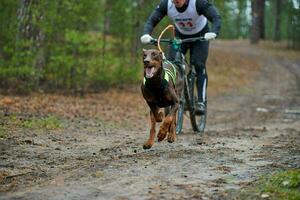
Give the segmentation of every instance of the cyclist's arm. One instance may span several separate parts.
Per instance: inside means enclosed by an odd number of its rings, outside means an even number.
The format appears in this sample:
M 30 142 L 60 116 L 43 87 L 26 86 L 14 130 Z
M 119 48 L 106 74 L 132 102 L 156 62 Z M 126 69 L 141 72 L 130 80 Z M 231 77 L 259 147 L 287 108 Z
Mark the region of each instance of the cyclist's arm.
M 143 33 L 146 34 L 151 34 L 155 26 L 161 21 L 163 17 L 167 15 L 167 12 L 168 0 L 161 0 L 159 4 L 153 12 L 152 12 L 150 16 L 146 22 L 144 26 L 144 30 Z
M 196 0 L 196 8 L 199 15 L 204 15 L 211 23 L 212 21 L 212 30 L 210 30 L 218 35 L 221 27 L 221 18 L 215 6 L 207 0 Z

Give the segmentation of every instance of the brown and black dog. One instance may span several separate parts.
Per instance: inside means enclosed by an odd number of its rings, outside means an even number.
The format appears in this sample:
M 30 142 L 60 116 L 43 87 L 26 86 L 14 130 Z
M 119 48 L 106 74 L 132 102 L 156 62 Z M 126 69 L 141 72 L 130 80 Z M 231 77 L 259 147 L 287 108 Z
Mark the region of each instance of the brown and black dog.
M 151 126 L 149 139 L 144 143 L 143 148 L 147 149 L 151 148 L 154 143 L 156 132 L 155 128 L 156 122 L 162 122 L 159 131 L 157 135 L 159 142 L 165 139 L 168 134 L 168 138 L 167 140 L 171 143 L 175 141 L 176 131 L 176 115 L 179 105 L 179 99 L 177 94 L 183 89 L 183 81 L 179 80 L 179 76 L 178 71 L 171 63 L 163 61 L 163 56 L 161 52 L 154 49 L 149 50 L 143 50 L 144 76 L 144 80 L 141 88 L 143 96 L 147 103 L 150 108 L 150 112 Z M 168 107 L 171 106 L 170 112 L 164 117 L 163 112 L 159 112 L 160 108 Z

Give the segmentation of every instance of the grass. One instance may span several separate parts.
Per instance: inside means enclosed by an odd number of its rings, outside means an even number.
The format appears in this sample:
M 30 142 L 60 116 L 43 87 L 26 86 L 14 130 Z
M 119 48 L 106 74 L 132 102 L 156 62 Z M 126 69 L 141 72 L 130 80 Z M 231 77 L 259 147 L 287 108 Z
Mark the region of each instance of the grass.
M 21 128 L 38 129 L 43 129 L 52 130 L 59 129 L 64 127 L 63 124 L 60 119 L 54 116 L 50 115 L 46 117 L 22 117 L 16 114 L 11 114 L 8 116 L 4 117 L 0 117 L 0 119 L 2 123 L 0 127 L 0 139 L 6 137 L 6 132 Z
M 6 136 L 5 130 L 1 127 L 0 128 L 0 139 L 4 139 Z
M 277 174 L 272 175 L 264 180 L 261 188 L 263 193 L 269 193 L 273 198 L 284 199 L 289 199 L 291 200 L 296 199 L 300 200 L 300 169 L 296 170 L 292 170 L 281 172 L 275 173 Z
M 277 172 L 274 173 L 265 177 L 260 178 L 258 182 L 255 187 L 248 189 L 242 193 L 241 198 L 242 199 L 259 199 L 261 198 L 279 200 L 299 200 L 300 198 L 300 169 L 292 169 L 294 170 L 289 170 Z
M 41 118 L 36 118 L 28 119 L 26 120 L 22 123 L 23 127 L 33 129 L 46 129 L 51 130 L 63 128 L 63 125 L 61 121 L 57 118 L 53 116 L 47 116 L 49 117 Z

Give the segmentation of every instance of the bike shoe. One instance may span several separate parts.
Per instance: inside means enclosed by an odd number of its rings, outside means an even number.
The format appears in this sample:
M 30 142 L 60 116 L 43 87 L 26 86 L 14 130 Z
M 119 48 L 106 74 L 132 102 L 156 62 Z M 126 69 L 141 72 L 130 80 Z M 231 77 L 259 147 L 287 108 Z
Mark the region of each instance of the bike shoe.
M 206 112 L 206 107 L 205 103 L 201 102 L 197 102 L 195 108 L 195 114 L 200 115 L 204 115 Z

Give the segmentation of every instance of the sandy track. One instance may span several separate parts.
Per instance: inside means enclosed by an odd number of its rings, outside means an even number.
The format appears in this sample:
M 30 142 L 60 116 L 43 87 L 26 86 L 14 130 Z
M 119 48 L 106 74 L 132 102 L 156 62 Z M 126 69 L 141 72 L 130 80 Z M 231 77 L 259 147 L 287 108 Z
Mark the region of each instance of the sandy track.
M 62 133 L 58 131 L 33 132 L 26 130 L 6 139 L 0 141 L 1 146 L 0 167 L 1 172 L 0 181 L 0 199 L 156 199 L 227 199 L 238 198 L 238 191 L 255 180 L 261 175 L 280 169 L 300 168 L 300 60 L 286 58 L 284 54 L 275 54 L 259 48 L 249 46 L 244 43 L 236 44 L 221 42 L 216 42 L 212 48 L 238 52 L 257 59 L 261 59 L 263 64 L 259 73 L 251 84 L 209 98 L 209 111 L 207 129 L 204 135 L 194 134 L 188 127 L 187 121 L 183 134 L 179 135 L 175 144 L 170 144 L 165 141 L 156 144 L 149 150 L 143 150 L 142 145 L 148 134 L 144 118 L 137 120 L 139 128 L 134 128 L 125 131 L 118 128 L 103 128 L 103 124 L 90 119 L 68 121 L 68 128 Z

